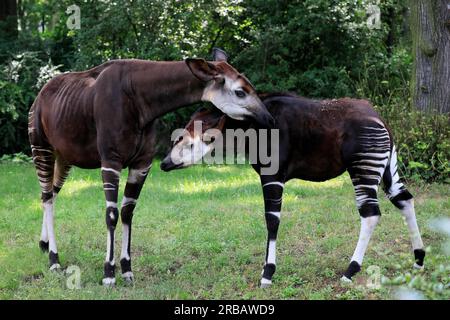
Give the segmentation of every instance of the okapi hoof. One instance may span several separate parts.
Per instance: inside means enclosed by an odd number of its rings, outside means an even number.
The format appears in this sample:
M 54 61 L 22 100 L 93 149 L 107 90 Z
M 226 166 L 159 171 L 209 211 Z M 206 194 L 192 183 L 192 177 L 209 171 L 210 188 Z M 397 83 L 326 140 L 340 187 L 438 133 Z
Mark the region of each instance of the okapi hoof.
M 262 276 L 261 281 L 260 288 L 266 288 L 271 286 L 272 284 L 272 277 L 276 270 L 276 265 L 271 263 L 266 263 L 263 268 L 261 275 Z
M 50 267 L 49 270 L 52 271 L 57 271 L 61 270 L 61 266 L 59 262 L 59 258 L 58 253 L 55 253 L 51 251 L 49 253 L 49 263 Z
M 134 280 L 133 272 L 129 271 L 124 273 L 123 272 L 122 277 L 126 285 L 132 285 Z
M 115 278 L 111 278 L 107 277 L 109 278 L 103 278 L 102 281 L 102 285 L 107 288 L 111 288 L 115 287 L 115 282 L 116 282 Z
M 262 289 L 270 287 L 272 285 L 272 281 L 264 278 L 261 279 L 260 288 L 264 288 Z
M 421 266 L 416 263 L 414 263 L 413 268 L 417 270 L 421 270 L 425 268 L 424 267 L 423 265 Z
M 424 263 L 425 251 L 422 249 L 416 249 L 415 251 L 414 249 L 415 262 L 413 266 L 414 269 L 416 269 L 420 270 L 424 268 Z
M 351 261 L 346 271 L 341 279 L 341 281 L 348 282 L 346 283 L 352 282 L 352 277 L 361 270 L 361 266 L 355 261 Z
M 46 242 L 42 240 L 39 241 L 39 246 L 42 252 L 45 253 L 49 251 L 49 242 Z
M 54 263 L 56 264 L 52 264 L 49 269 L 49 270 L 53 272 L 57 272 L 61 270 L 61 265 L 58 263 Z

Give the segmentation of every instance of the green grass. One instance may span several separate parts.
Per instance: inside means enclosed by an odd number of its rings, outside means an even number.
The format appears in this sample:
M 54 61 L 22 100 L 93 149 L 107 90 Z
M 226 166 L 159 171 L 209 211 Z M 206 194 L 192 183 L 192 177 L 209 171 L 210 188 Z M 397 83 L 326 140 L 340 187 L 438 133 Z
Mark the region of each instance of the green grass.
M 296 180 L 286 184 L 277 252 L 278 264 L 273 286 L 265 290 L 257 288 L 264 259 L 266 237 L 262 196 L 258 176 L 248 166 L 198 166 L 165 174 L 159 170 L 159 163 L 155 163 L 138 202 L 134 217 L 132 249 L 135 283 L 133 287 L 126 287 L 119 277 L 115 288 L 107 289 L 100 286 L 106 243 L 106 230 L 104 222 L 104 200 L 99 170 L 73 170 L 56 203 L 56 233 L 59 252 L 63 268 L 76 264 L 81 270 L 81 289 L 69 290 L 66 285 L 67 274 L 49 272 L 47 256 L 41 253 L 38 247 L 41 225 L 40 190 L 32 165 L 5 163 L 0 166 L 0 299 L 368 299 L 391 298 L 394 287 L 383 285 L 379 290 L 366 287 L 368 265 L 379 266 L 382 275 L 391 279 L 409 271 L 413 276 L 419 272 L 411 269 L 413 262 L 407 230 L 399 213 L 383 196 L 381 201 L 382 217 L 367 252 L 362 271 L 350 286 L 342 286 L 339 280 L 355 247 L 359 230 L 359 216 L 355 207 L 352 187 L 347 175 L 324 183 L 312 183 Z M 416 197 L 416 209 L 425 244 L 429 249 L 423 278 L 432 278 L 436 269 L 448 266 L 448 258 L 439 253 L 442 237 L 427 227 L 427 220 L 437 216 L 449 216 L 450 206 L 448 185 L 437 185 L 410 186 L 411 191 Z M 432 298 L 450 298 L 448 287 Z M 119 223 L 116 234 L 116 247 L 120 248 L 121 230 Z M 127 173 L 123 173 L 121 187 L 122 191 Z M 120 253 L 116 251 L 116 261 Z

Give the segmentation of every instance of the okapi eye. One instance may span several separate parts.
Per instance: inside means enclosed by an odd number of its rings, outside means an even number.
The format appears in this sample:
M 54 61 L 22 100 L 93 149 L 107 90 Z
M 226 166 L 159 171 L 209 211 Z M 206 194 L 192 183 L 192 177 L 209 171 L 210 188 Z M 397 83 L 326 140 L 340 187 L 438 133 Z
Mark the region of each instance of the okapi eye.
M 183 138 L 184 137 L 180 136 L 174 141 L 174 145 L 178 144 Z
M 235 90 L 235 92 L 236 96 L 240 98 L 244 98 L 246 95 L 246 93 L 242 90 Z

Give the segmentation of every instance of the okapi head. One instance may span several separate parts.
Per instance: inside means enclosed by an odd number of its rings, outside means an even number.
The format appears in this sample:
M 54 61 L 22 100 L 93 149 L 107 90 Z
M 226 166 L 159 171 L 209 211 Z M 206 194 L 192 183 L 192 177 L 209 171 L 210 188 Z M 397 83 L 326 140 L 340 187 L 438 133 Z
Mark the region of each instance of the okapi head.
M 227 63 L 227 56 L 224 51 L 215 48 L 213 54 L 213 62 L 209 62 L 202 59 L 194 59 L 190 58 L 186 59 L 186 63 L 193 74 L 202 81 L 207 83 L 203 92 L 202 100 L 211 102 L 220 110 L 232 118 L 237 120 L 254 119 L 256 122 L 264 127 L 273 128 L 275 121 L 259 98 L 255 89 L 247 78 Z
M 224 131 L 227 119 L 227 116 L 218 110 L 212 109 L 201 108 L 192 115 L 190 120 L 184 129 L 180 132 L 172 137 L 174 144 L 168 155 L 165 157 L 160 166 L 163 171 L 170 171 L 176 169 L 188 167 L 200 161 L 206 154 L 212 150 L 214 144 L 214 140 Z

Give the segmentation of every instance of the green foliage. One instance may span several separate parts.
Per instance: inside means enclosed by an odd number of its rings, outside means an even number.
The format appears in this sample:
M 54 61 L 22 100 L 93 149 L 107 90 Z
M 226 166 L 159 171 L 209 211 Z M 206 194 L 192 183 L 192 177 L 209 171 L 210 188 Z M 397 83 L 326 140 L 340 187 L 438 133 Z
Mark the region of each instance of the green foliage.
M 396 130 L 396 139 L 399 143 L 398 148 L 400 162 L 403 164 L 401 170 L 405 176 L 415 180 L 436 181 L 450 183 L 450 137 L 449 118 L 445 115 L 423 113 L 416 111 L 403 112 L 405 113 L 400 112 L 396 117 L 391 120 L 392 125 Z
M 1 157 L 0 158 L 0 162 L 4 162 L 21 163 L 30 163 L 32 162 L 32 158 L 25 154 L 20 152 L 21 153 L 18 153 L 10 155 L 6 155 L 6 154 Z
M 50 62 L 46 62 L 40 57 L 38 52 L 32 52 L 24 51 L 8 60 L 6 64 L 0 67 L 0 99 L 0 155 L 29 150 L 29 145 L 27 132 L 28 118 L 28 112 L 41 86 L 57 73 L 57 67 L 53 66 Z
M 103 1 L 71 0 L 22 0 L 19 10 L 20 32 L 12 34 L 0 33 L 0 154 L 21 152 L 29 152 L 27 138 L 27 113 L 40 87 L 59 71 L 84 70 L 110 59 L 135 58 L 158 60 L 177 60 L 192 56 L 209 58 L 213 46 L 223 47 L 229 54 L 231 63 L 246 74 L 260 92 L 279 91 L 292 91 L 305 96 L 329 98 L 351 96 L 370 99 L 393 131 L 402 161 L 402 171 L 407 177 L 446 182 L 449 168 L 448 123 L 444 116 L 419 114 L 409 107 L 409 82 L 412 62 L 408 26 L 405 22 L 406 1 L 387 0 L 379 2 L 382 23 L 379 29 L 368 28 L 366 11 L 370 4 L 379 3 L 374 0 L 315 0 L 293 1 L 265 0 L 188 1 L 170 0 Z M 190 115 L 199 106 L 191 106 L 166 115 L 159 122 L 158 151 L 160 155 L 167 151 L 171 132 L 176 128 L 183 127 Z M 79 5 L 81 10 L 81 30 L 68 30 L 66 8 L 73 4 Z
M 427 258 L 425 264 L 430 264 L 436 266 L 434 270 L 426 274 L 423 273 L 422 270 L 415 270 L 411 272 L 403 272 L 408 265 L 402 264 L 397 265 L 399 271 L 392 277 L 382 277 L 382 284 L 387 286 L 398 287 L 411 291 L 414 294 L 419 294 L 418 298 L 422 296 L 422 297 L 430 299 L 437 299 L 446 300 L 450 299 L 450 280 L 449 276 L 450 272 L 450 266 L 448 263 L 448 256 L 439 252 L 433 253 L 430 246 L 427 250 Z
M 433 113 L 424 113 L 416 110 L 411 104 L 409 88 L 411 69 L 411 53 L 401 46 L 393 49 L 392 55 L 386 56 L 381 55 L 377 63 L 366 56 L 364 71 L 355 83 L 357 95 L 362 98 L 368 98 L 374 105 L 376 109 L 392 130 L 398 154 L 401 174 L 408 179 L 450 183 L 450 128 L 448 115 Z

